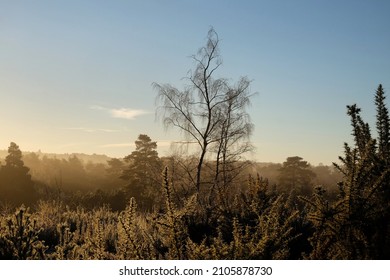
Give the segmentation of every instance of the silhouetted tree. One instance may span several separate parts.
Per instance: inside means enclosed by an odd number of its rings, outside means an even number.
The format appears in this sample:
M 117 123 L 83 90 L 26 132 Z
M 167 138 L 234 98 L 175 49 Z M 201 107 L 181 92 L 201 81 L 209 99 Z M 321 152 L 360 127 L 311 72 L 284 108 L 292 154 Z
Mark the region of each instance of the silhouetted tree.
M 295 190 L 307 194 L 311 192 L 311 182 L 315 177 L 315 173 L 309 169 L 310 165 L 299 156 L 295 156 L 293 157 L 288 157 L 279 170 L 280 174 L 279 175 L 279 182 L 283 187 L 287 187 L 289 191 L 290 190 Z
M 8 154 L 5 160 L 5 165 L 1 167 L 0 172 L 0 189 L 1 195 L 0 199 L 4 201 L 9 202 L 16 206 L 21 204 L 30 205 L 34 203 L 37 199 L 36 194 L 34 187 L 34 183 L 31 179 L 29 172 L 29 168 L 25 166 L 22 157 L 22 153 L 18 145 L 13 142 L 11 142 L 8 150 Z
M 213 149 L 216 154 L 215 183 L 218 190 L 223 197 L 227 197 L 227 193 L 230 187 L 236 178 L 247 165 L 248 161 L 243 160 L 242 155 L 254 149 L 249 140 L 253 130 L 253 124 L 251 123 L 249 115 L 246 110 L 250 103 L 250 99 L 251 95 L 249 91 L 250 81 L 243 77 L 235 86 L 231 87 L 227 85 L 228 89 L 225 94 L 225 100 L 220 105 L 220 110 L 219 114 L 221 119 L 216 133 L 219 137 L 213 147 Z
M 227 166 L 232 157 L 239 155 L 249 150 L 250 146 L 247 141 L 252 130 L 252 126 L 245 111 L 249 101 L 249 82 L 247 78 L 241 78 L 236 86 L 229 86 L 227 79 L 223 78 L 214 78 L 215 73 L 222 63 L 219 48 L 220 41 L 214 29 L 209 29 L 207 44 L 200 49 L 197 54 L 192 57 L 196 64 L 195 68 L 188 77 L 189 85 L 182 91 L 169 84 L 162 85 L 157 83 L 153 84 L 158 93 L 157 102 L 160 106 L 158 111 L 162 116 L 163 122 L 166 128 L 177 127 L 187 137 L 188 143 L 195 143 L 200 150 L 195 174 L 189 174 L 196 190 L 199 194 L 201 186 L 206 183 L 202 179 L 202 173 L 207 154 L 213 150 L 217 154 L 216 159 L 217 163 L 216 180 L 220 180 L 220 175 L 224 174 L 226 180 Z M 215 186 L 214 182 L 208 185 Z M 219 172 L 221 164 L 222 173 Z
M 154 203 L 158 201 L 159 197 L 161 183 L 157 174 L 161 174 L 162 167 L 161 162 L 158 156 L 157 147 L 157 143 L 151 140 L 149 136 L 144 134 L 140 134 L 135 142 L 136 150 L 124 158 L 125 162 L 129 165 L 124 170 L 121 178 L 127 181 L 126 189 L 130 197 L 135 197 L 141 209 L 151 209 Z

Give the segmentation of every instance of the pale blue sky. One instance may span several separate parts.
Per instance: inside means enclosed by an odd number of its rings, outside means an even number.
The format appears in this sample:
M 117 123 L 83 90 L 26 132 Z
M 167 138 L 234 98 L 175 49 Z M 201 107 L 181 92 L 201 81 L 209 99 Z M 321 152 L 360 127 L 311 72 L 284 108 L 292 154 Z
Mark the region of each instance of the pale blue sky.
M 224 63 L 217 76 L 226 77 L 235 82 L 241 75 L 253 80 L 251 90 L 260 94 L 253 98 L 250 113 L 255 129 L 252 139 L 257 152 L 251 157 L 260 161 L 282 162 L 289 156 L 299 155 L 313 164 L 321 162 L 329 164 L 342 154 L 344 141 L 350 141 L 350 129 L 345 105 L 356 103 L 362 108 L 365 119 L 374 125 L 375 110 L 372 96 L 380 82 L 386 89 L 390 89 L 390 1 L 211 1 L 80 1 L 0 1 L 0 149 L 6 149 L 11 141 L 15 141 L 24 151 L 104 153 L 111 156 L 122 157 L 134 150 L 132 145 L 139 134 L 147 134 L 160 145 L 160 155 L 168 155 L 169 141 L 181 139 L 174 131 L 165 132 L 155 117 L 155 92 L 151 86 L 151 82 L 170 83 L 182 89 L 182 79 L 193 66 L 190 56 L 203 46 L 210 26 L 215 28 L 221 40 L 221 52 Z

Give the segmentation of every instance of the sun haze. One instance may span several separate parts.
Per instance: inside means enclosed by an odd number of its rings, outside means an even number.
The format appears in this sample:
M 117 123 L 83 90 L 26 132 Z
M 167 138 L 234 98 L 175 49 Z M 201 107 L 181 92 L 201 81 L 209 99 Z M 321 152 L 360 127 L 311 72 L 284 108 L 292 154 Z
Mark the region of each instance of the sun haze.
M 381 82 L 385 89 L 390 87 L 390 39 L 388 35 L 390 3 L 383 1 L 228 1 L 221 3 L 217 1 L 9 1 L 0 3 L 0 125 L 1 129 L 0 148 L 5 150 L 12 140 L 24 150 L 63 153 L 78 152 L 104 154 L 115 157 L 124 157 L 134 149 L 133 143 L 139 134 L 146 134 L 156 141 L 161 155 L 167 154 L 170 142 L 184 140 L 175 130 L 165 131 L 160 121 L 155 120 L 155 102 L 156 92 L 151 85 L 155 82 L 185 88 L 187 76 L 194 64 L 190 57 L 204 44 L 210 25 L 216 30 L 221 40 L 220 49 L 223 63 L 215 75 L 229 79 L 233 83 L 243 76 L 251 80 L 251 91 L 260 93 L 252 99 L 248 112 L 254 125 L 251 141 L 256 148 L 253 159 L 266 162 L 281 162 L 291 155 L 298 155 L 312 163 L 332 163 L 342 152 L 344 142 L 350 140 L 349 120 L 346 114 L 346 105 L 356 103 L 365 108 L 363 113 L 368 121 L 373 121 L 375 113 L 372 100 L 376 88 Z

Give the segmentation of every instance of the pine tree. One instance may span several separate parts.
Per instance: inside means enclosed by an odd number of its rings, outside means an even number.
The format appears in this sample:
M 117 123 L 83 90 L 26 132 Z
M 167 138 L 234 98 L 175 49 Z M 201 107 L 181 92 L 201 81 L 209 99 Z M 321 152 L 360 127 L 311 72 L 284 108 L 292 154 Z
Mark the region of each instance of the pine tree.
M 30 205 L 36 201 L 37 195 L 34 188 L 34 184 L 29 173 L 29 168 L 25 166 L 22 157 L 22 153 L 18 145 L 13 142 L 11 142 L 8 150 L 8 154 L 5 160 L 5 165 L 1 168 L 0 173 L 0 191 L 2 195 L 2 199 L 13 204 L 17 206 L 21 204 Z
M 294 190 L 308 194 L 312 192 L 310 183 L 314 178 L 316 176 L 314 172 L 309 169 L 310 165 L 300 157 L 295 156 L 293 157 L 288 157 L 279 170 L 280 173 L 279 178 L 279 183 L 284 187 L 288 187 L 288 191 Z
M 17 144 L 13 142 L 11 142 L 9 147 L 8 150 L 8 154 L 5 160 L 6 162 L 6 166 L 12 168 L 16 168 L 24 170 L 27 175 L 28 171 L 28 168 L 24 166 L 24 163 L 22 159 L 22 153 Z
M 160 159 L 158 156 L 157 147 L 157 143 L 151 139 L 148 135 L 140 134 L 138 138 L 135 142 L 136 150 L 126 157 L 124 159 L 128 164 L 127 168 L 123 171 L 121 178 L 127 181 L 126 191 L 128 192 L 129 197 L 134 197 L 137 201 L 140 209 L 151 209 L 154 203 L 159 199 L 161 199 L 160 192 L 160 181 L 156 179 L 157 175 L 161 173 L 162 167 Z

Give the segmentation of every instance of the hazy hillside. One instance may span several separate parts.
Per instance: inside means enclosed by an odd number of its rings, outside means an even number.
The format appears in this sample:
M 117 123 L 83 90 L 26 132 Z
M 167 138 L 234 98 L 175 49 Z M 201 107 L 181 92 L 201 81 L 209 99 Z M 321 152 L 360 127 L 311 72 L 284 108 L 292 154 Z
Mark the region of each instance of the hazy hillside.
M 34 153 L 40 158 L 46 157 L 49 158 L 63 159 L 67 160 L 72 157 L 76 156 L 79 159 L 85 164 L 90 162 L 96 164 L 107 164 L 107 161 L 111 159 L 111 158 L 105 155 L 92 154 L 92 155 L 81 153 L 67 153 L 63 154 L 49 153 L 45 153 L 40 151 L 36 152 L 22 151 L 22 152 L 24 156 L 29 154 Z M 7 155 L 8 155 L 8 151 L 6 150 L 0 150 L 0 160 L 4 160 Z

